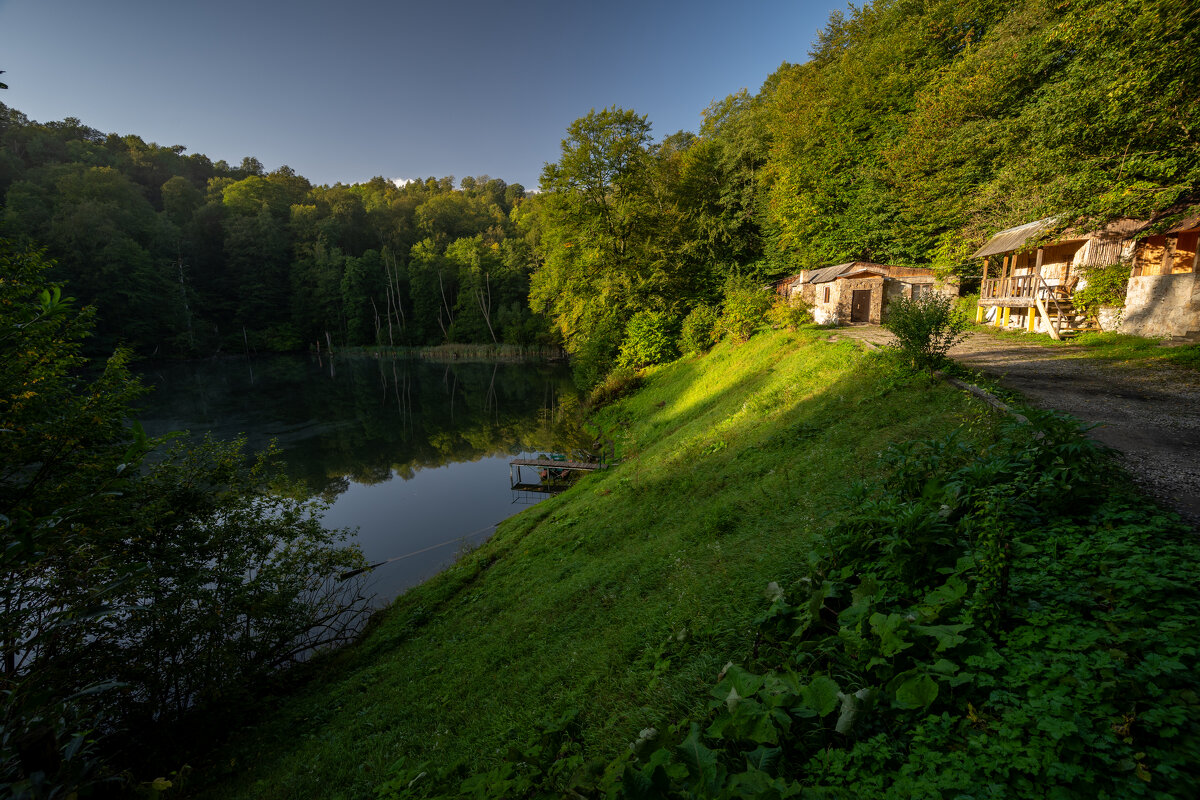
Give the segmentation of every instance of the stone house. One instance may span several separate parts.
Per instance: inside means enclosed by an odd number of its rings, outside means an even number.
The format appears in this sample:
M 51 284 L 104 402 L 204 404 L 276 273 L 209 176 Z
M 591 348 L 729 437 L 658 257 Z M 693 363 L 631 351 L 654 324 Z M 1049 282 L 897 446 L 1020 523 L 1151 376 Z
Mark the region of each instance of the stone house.
M 820 324 L 879 323 L 886 317 L 888 303 L 898 297 L 918 297 L 925 293 L 939 292 L 953 296 L 957 296 L 957 284 L 939 282 L 932 269 L 888 265 L 862 261 L 856 261 L 812 270 L 806 270 L 777 282 L 774 291 L 790 301 L 797 298 L 812 307 L 815 321 Z

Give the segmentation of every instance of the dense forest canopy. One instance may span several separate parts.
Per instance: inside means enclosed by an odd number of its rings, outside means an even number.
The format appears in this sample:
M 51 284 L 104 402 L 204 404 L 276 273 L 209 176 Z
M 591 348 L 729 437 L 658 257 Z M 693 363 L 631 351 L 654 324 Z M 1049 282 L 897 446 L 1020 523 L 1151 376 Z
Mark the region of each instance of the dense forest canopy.
M 616 106 L 592 112 L 570 125 L 557 161 L 544 166 L 539 194 L 489 177 L 428 179 L 399 186 L 380 177 L 359 185 L 315 186 L 285 166 L 269 173 L 251 156 L 236 167 L 130 136 L 105 135 L 73 119 L 43 125 L 0 107 L 0 185 L 6 234 L 46 245 L 72 292 L 98 307 L 101 345 L 123 340 L 142 352 L 180 355 L 294 349 L 322 343 L 420 345 L 450 341 L 564 345 L 597 376 L 616 361 L 635 317 L 673 335 L 693 308 L 720 303 L 730 279 L 766 281 L 807 268 L 861 258 L 969 276 L 978 268 L 967 257 L 992 231 L 1046 216 L 1093 225 L 1121 215 L 1148 219 L 1194 203 L 1200 171 L 1200 6 L 1179 0 L 882 0 L 832 16 L 803 64 L 784 64 L 754 93 L 740 91 L 705 108 L 699 130 L 654 138 L 649 118 Z
M 508 240 L 514 231 L 509 212 L 526 196 L 522 186 L 487 177 L 427 179 L 399 186 L 380 177 L 359 185 L 315 186 L 286 166 L 267 173 L 257 159 L 247 158 L 237 167 L 131 136 L 104 135 L 74 119 L 38 125 L 11 108 L 0 108 L 0 175 L 6 234 L 44 244 L 73 292 L 100 310 L 98 333 L 103 347 L 122 339 L 144 353 L 187 355 L 251 349 L 289 350 L 329 339 L 337 344 L 426 344 L 447 341 L 536 341 L 542 332 L 527 309 L 527 267 L 520 244 Z

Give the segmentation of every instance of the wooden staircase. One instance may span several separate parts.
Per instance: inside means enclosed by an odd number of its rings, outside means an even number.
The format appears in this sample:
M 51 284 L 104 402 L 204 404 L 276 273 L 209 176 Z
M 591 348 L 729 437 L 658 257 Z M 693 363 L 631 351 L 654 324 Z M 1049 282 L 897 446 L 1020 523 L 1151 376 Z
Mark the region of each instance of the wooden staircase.
M 1082 309 L 1077 308 L 1070 298 L 1055 297 L 1052 293 L 1047 299 L 1046 304 L 1050 319 L 1050 323 L 1060 338 L 1069 338 L 1083 332 L 1097 332 L 1101 330 L 1097 319 Z

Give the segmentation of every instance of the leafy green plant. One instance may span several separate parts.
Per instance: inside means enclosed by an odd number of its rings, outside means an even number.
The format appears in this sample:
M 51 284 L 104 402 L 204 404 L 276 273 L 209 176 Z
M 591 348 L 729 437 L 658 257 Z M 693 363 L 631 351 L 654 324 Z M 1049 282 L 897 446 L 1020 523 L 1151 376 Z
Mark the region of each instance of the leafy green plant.
M 721 319 L 721 326 L 732 339 L 738 342 L 745 342 L 763 322 L 766 314 L 772 303 L 772 295 L 751 277 L 734 275 L 726 281 L 723 290 L 723 309 Z
M 1129 263 L 1120 262 L 1111 265 L 1083 267 L 1083 285 L 1073 293 L 1072 300 L 1077 307 L 1085 309 L 1093 314 L 1102 306 L 1124 306 L 1131 268 Z
M 954 299 L 940 293 L 931 293 L 915 298 L 897 298 L 889 303 L 883 326 L 892 333 L 896 340 L 893 346 L 916 368 L 933 369 L 942 365 L 946 359 L 946 353 L 956 344 L 964 339 L 969 320 L 955 308 Z
M 702 304 L 697 306 L 684 318 L 681 331 L 679 349 L 686 354 L 704 353 L 713 346 L 717 340 L 720 315 L 716 308 L 707 304 Z
M 813 322 L 812 309 L 810 305 L 798 299 L 791 301 L 780 298 L 776 298 L 770 309 L 766 312 L 766 320 L 773 328 L 781 328 L 791 331 L 796 331 L 801 325 Z
M 641 384 L 641 378 L 637 371 L 629 367 L 618 367 L 610 372 L 588 395 L 588 405 L 593 409 L 598 409 L 634 392 Z
M 179 720 L 199 707 L 230 701 L 253 680 L 347 638 L 362 620 L 366 603 L 356 582 L 337 582 L 337 573 L 364 563 L 358 551 L 338 546 L 347 532 L 323 529 L 319 510 L 282 483 L 273 453 L 247 462 L 238 443 L 177 447 L 151 467 L 141 461 L 159 442 L 127 422 L 129 404 L 142 388 L 126 369 L 127 353 L 115 352 L 98 376 L 88 377 L 79 346 L 91 327 L 91 312 L 77 312 L 58 286 L 45 283 L 46 260 L 37 251 L 13 249 L 0 240 L 0 459 L 0 760 L 0 794 L 23 798 L 50 798 L 82 793 L 113 777 L 114 769 L 105 759 L 121 740 L 142 751 L 153 746 L 162 723 Z
M 627 325 L 618 360 L 620 366 L 637 368 L 669 361 L 678 355 L 675 344 L 678 319 L 666 312 L 650 311 L 642 311 L 633 315 Z

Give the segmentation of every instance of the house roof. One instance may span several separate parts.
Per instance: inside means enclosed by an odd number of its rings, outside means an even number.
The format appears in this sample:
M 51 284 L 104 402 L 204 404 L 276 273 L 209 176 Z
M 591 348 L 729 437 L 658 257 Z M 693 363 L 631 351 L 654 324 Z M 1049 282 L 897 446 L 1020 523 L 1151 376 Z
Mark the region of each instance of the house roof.
M 992 236 L 983 246 L 973 254 L 972 258 L 980 258 L 996 254 L 1010 252 L 1019 248 L 1032 238 L 1041 234 L 1053 227 L 1057 222 L 1057 217 L 1048 217 L 1036 221 L 1000 231 Z
M 876 265 L 865 265 L 860 267 L 852 269 L 842 274 L 837 276 L 837 279 L 847 279 L 860 276 L 867 275 L 879 277 L 886 277 L 889 273 L 887 269 Z
M 991 237 L 986 244 L 973 254 L 972 258 L 980 258 L 992 255 L 1011 252 L 1020 248 L 1029 241 L 1052 229 L 1058 222 L 1058 217 L 1049 217 L 1001 231 Z M 1052 240 L 1057 243 L 1088 239 L 1098 240 L 1103 243 L 1118 243 L 1134 236 L 1147 227 L 1148 221 L 1128 218 L 1120 218 L 1093 229 L 1077 226 L 1068 227 Z M 1193 223 L 1200 219 L 1199 215 L 1191 219 Z
M 933 269 L 923 268 L 907 268 L 871 262 L 859 261 L 854 261 L 815 270 L 807 278 L 807 283 L 816 284 L 825 283 L 841 278 L 866 272 L 875 275 L 899 277 L 917 275 L 934 275 Z
M 885 275 L 888 269 L 888 265 L 877 264 L 870 262 L 854 261 L 815 270 L 808 278 L 807 282 L 815 284 L 828 282 L 851 272 L 864 268 L 871 267 L 881 269 Z
M 1195 214 L 1186 217 L 1165 233 L 1171 235 L 1200 228 L 1200 214 Z

